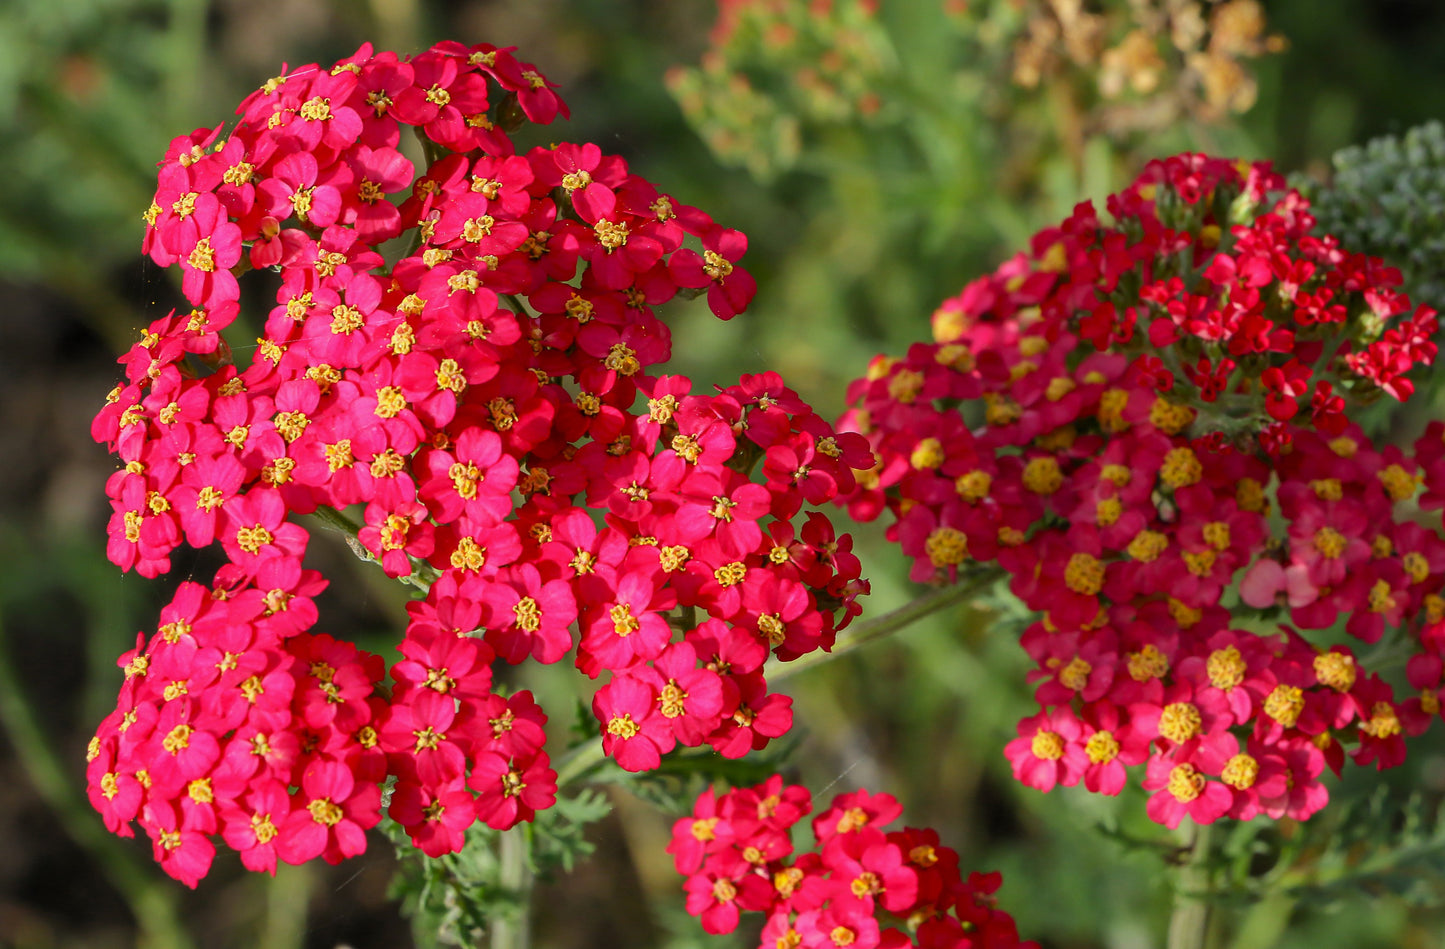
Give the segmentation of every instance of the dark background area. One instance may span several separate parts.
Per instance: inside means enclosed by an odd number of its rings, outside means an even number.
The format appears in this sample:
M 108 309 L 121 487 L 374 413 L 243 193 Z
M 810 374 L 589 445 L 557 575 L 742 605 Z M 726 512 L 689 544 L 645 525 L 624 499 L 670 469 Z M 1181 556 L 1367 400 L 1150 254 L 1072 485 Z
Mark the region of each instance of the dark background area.
M 141 214 L 154 187 L 154 165 L 173 136 L 217 122 L 283 62 L 335 61 L 369 38 L 380 50 L 417 51 L 444 37 L 516 46 L 560 85 L 574 118 L 546 134 L 600 144 L 672 193 L 753 236 L 748 264 L 760 281 L 757 307 L 724 327 L 696 307 L 677 318 L 677 368 L 705 384 L 776 367 L 826 414 L 842 406 L 841 383 L 861 372 L 869 355 L 925 333 L 928 305 L 1014 250 L 1004 237 L 915 259 L 916 273 L 849 275 L 870 285 L 868 314 L 823 304 L 801 313 L 795 273 L 836 266 L 835 249 L 806 238 L 810 170 L 801 168 L 766 186 L 716 161 L 665 90 L 663 72 L 702 54 L 715 10 L 710 0 L 427 2 L 420 0 L 170 0 L 9 0 L 0 10 L 0 571 L 0 946 L 12 947 L 247 946 L 365 949 L 409 945 L 410 931 L 386 895 L 393 857 L 379 837 L 364 857 L 336 867 L 285 868 L 275 881 L 246 873 L 225 853 L 194 894 L 166 879 L 151 862 L 148 843 L 111 838 L 84 799 L 84 746 L 121 682 L 114 663 L 193 566 L 181 556 L 171 577 L 156 582 L 121 573 L 104 559 L 105 479 L 115 466 L 89 436 L 89 421 L 119 374 L 113 358 L 176 297 L 173 277 L 140 258 Z M 1012 784 L 999 750 L 1028 704 L 1018 647 L 989 634 L 989 616 L 971 609 L 918 627 L 899 639 L 790 682 L 806 737 L 797 775 L 816 791 L 868 785 L 898 795 L 912 824 L 937 826 L 970 867 L 1005 869 L 1004 903 L 1027 934 L 1056 947 L 1155 946 L 1167 908 L 1156 865 L 1095 834 L 1091 825 L 1139 805 L 1062 792 L 1045 797 Z M 1289 39 L 1288 52 L 1258 62 L 1259 104 L 1223 136 L 1251 157 L 1272 156 L 1281 168 L 1324 172 L 1332 149 L 1439 116 L 1445 93 L 1445 4 L 1422 0 L 1279 0 L 1265 4 L 1271 30 Z M 599 853 L 576 873 L 538 893 L 539 946 L 720 946 L 683 915 L 680 883 L 663 852 L 669 819 L 620 794 L 613 816 L 592 831 Z M 1333 917 L 1284 908 L 1292 945 L 1438 945 L 1440 915 L 1363 899 Z M 398 598 L 337 547 L 313 548 L 332 582 L 320 626 L 388 652 Z M 914 596 L 900 559 L 871 527 L 860 532 L 876 612 Z M 1423 747 L 1396 781 L 1438 791 L 1445 780 L 1438 744 Z M 1019 212 L 1037 225 L 1058 212 L 1043 200 Z

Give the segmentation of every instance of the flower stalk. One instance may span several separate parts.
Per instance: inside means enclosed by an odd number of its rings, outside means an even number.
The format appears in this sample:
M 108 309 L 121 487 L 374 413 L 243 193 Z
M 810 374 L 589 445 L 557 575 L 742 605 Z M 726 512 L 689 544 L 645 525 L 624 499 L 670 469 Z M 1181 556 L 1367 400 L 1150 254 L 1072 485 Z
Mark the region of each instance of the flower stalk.
M 928 615 L 943 610 L 979 593 L 1002 576 L 1002 570 L 981 567 L 974 572 L 961 577 L 957 583 L 925 594 L 887 613 L 854 624 L 840 634 L 830 651 L 811 653 L 787 662 L 770 657 L 766 668 L 768 681 L 778 681 L 830 661 L 871 643 L 895 634 Z
M 1212 913 L 1211 894 L 1210 848 L 1211 826 L 1190 821 L 1180 827 L 1180 832 L 1187 840 L 1185 857 L 1174 871 L 1174 905 L 1170 920 L 1167 939 L 1167 949 L 1206 949 Z
M 530 945 L 530 909 L 534 878 L 530 867 L 528 829 L 527 825 L 519 825 L 499 834 L 498 857 L 500 865 L 499 883 L 506 894 L 516 898 L 516 913 L 498 914 L 492 922 L 490 941 L 491 949 L 527 949 Z

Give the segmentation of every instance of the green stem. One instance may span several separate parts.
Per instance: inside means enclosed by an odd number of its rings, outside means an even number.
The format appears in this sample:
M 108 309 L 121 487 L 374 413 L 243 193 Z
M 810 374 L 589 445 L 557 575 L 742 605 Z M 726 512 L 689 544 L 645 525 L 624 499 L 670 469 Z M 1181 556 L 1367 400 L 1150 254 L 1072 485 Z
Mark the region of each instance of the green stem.
M 22 691 L 21 678 L 11 662 L 3 629 L 0 625 L 0 719 L 34 788 L 55 814 L 68 835 L 88 853 L 116 891 L 127 901 L 140 929 L 136 944 L 147 949 L 190 949 L 192 942 L 177 913 L 176 890 L 163 882 L 124 845 L 109 836 L 98 817 L 77 790 L 78 778 L 67 772 L 54 751 L 55 742 L 44 733 Z
M 995 568 L 983 568 L 979 572 L 963 577 L 954 585 L 928 593 L 886 614 L 851 626 L 841 634 L 830 652 L 814 652 L 788 662 L 770 659 L 764 669 L 768 682 L 777 681 L 801 671 L 827 662 L 867 644 L 897 632 L 918 620 L 975 594 L 1003 575 Z M 560 789 L 580 780 L 605 759 L 600 741 L 593 741 L 576 747 L 557 763 L 557 784 Z
M 810 653 L 788 662 L 770 658 L 765 669 L 765 676 L 769 682 L 777 681 L 837 658 L 863 646 L 896 633 L 922 618 L 975 595 L 1001 577 L 1003 573 L 995 568 L 982 568 L 976 572 L 962 577 L 954 585 L 925 594 L 892 611 L 865 621 L 855 623 L 839 635 L 831 651 Z
M 1255 903 L 1241 922 L 1231 942 L 1232 949 L 1268 949 L 1279 944 L 1288 927 L 1296 902 L 1294 898 L 1285 893 L 1273 893 Z
M 518 905 L 515 918 L 509 914 L 500 914 L 492 920 L 490 939 L 491 949 L 527 949 L 530 945 L 530 899 L 533 887 L 533 878 L 529 864 L 528 842 L 525 836 L 527 826 L 519 825 L 499 834 L 498 854 L 500 869 L 498 881 L 503 890 L 516 897 Z
M 316 518 L 329 528 L 355 537 L 359 532 L 361 526 L 342 512 L 327 506 L 319 506 L 313 513 Z
M 446 149 L 432 141 L 427 135 L 422 127 L 416 126 L 413 131 L 422 148 L 425 157 L 428 170 L 449 153 Z
M 557 783 L 559 790 L 577 781 L 604 759 L 601 740 L 597 739 L 578 746 L 572 750 L 558 762 L 557 773 Z
M 347 544 L 357 558 L 367 563 L 379 562 L 359 540 L 358 537 L 361 526 L 351 519 L 343 512 L 327 506 L 320 506 L 312 513 L 327 529 L 342 533 Z M 425 593 L 440 574 L 429 564 L 418 557 L 411 557 L 412 573 L 398 578 L 402 583 L 415 587 Z
M 1177 869 L 1175 880 L 1174 905 L 1168 930 L 1167 949 L 1205 949 L 1211 914 L 1211 872 L 1209 867 L 1211 826 L 1195 824 L 1192 820 L 1181 826 L 1181 834 L 1189 834 L 1188 857 Z

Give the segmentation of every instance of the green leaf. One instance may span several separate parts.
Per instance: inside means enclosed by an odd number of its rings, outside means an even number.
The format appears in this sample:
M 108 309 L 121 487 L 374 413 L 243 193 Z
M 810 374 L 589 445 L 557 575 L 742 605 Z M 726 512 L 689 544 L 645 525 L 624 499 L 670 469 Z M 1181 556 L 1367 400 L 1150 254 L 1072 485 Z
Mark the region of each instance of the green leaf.
M 536 821 L 530 826 L 531 852 L 531 869 L 541 879 L 551 879 L 559 868 L 564 872 L 571 872 L 579 860 L 590 855 L 596 847 L 584 837 L 587 827 L 607 816 L 611 810 L 611 804 L 603 793 L 592 789 L 584 789 L 572 797 L 560 797 L 552 808 L 538 813 Z

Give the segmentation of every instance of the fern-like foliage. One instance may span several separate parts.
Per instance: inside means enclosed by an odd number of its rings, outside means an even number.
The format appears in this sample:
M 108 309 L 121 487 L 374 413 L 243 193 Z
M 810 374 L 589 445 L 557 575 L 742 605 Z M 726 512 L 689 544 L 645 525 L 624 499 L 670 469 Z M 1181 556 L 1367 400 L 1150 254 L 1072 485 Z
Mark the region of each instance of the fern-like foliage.
M 1445 124 L 1435 120 L 1411 129 L 1401 136 L 1384 136 L 1340 150 L 1333 157 L 1334 176 L 1328 185 L 1306 185 L 1322 232 L 1337 236 L 1344 247 L 1384 258 L 1389 263 L 1401 269 L 1411 299 L 1445 310 Z

